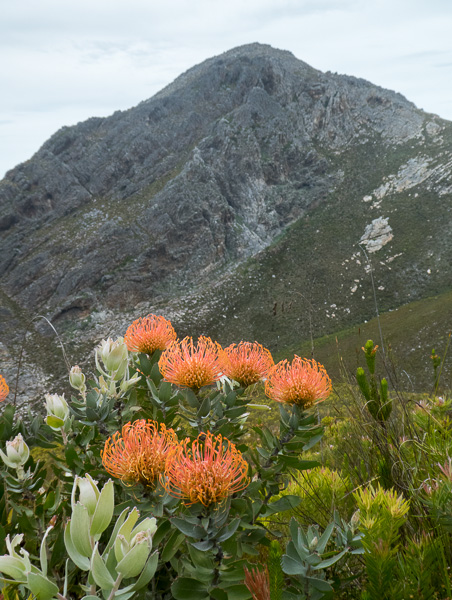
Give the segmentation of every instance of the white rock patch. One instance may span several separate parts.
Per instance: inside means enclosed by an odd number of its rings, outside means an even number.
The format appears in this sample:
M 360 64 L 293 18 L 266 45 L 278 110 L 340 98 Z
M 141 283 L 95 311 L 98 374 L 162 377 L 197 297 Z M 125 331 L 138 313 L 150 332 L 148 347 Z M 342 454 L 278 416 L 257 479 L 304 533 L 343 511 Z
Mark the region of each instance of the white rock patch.
M 380 218 L 375 219 L 368 225 L 366 227 L 365 231 L 360 240 L 361 244 L 365 245 L 368 252 L 373 253 L 381 249 L 385 245 L 393 239 L 392 229 L 388 223 L 388 218 L 378 217 Z

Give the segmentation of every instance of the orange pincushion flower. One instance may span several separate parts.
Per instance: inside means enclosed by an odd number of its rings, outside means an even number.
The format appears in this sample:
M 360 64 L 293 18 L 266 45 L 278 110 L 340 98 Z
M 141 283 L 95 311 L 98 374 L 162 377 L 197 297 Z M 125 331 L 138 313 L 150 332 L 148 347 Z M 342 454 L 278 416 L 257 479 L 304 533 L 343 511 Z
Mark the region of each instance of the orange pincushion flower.
M 129 351 L 146 353 L 150 355 L 156 350 L 165 350 L 171 343 L 177 339 L 177 335 L 170 322 L 163 317 L 150 314 L 145 317 L 136 320 L 129 326 L 125 335 L 124 340 Z
M 209 338 L 201 336 L 196 345 L 191 337 L 187 337 L 180 341 L 173 342 L 169 348 L 163 352 L 159 362 L 159 369 L 164 379 L 180 387 L 187 387 L 197 391 L 203 386 L 211 384 L 220 379 L 222 371 L 219 355 L 222 349 L 220 345 Z
M 175 451 L 178 445 L 178 440 L 174 431 L 154 421 L 142 419 L 134 422 L 130 422 L 123 426 L 121 433 L 117 432 L 106 440 L 102 454 L 102 462 L 107 472 L 125 482 L 139 482 L 148 486 L 154 486 L 157 482 L 159 477 L 164 471 L 167 458 Z
M 243 387 L 247 387 L 255 383 L 266 376 L 269 370 L 274 364 L 274 362 L 270 352 L 261 345 L 256 342 L 253 343 L 241 341 L 238 345 L 233 344 L 224 349 L 221 355 L 221 360 L 224 374 L 236 381 Z
M 6 382 L 6 381 L 2 375 L 0 375 L 0 402 L 5 400 L 9 393 L 9 388 Z
M 166 466 L 164 486 L 167 492 L 174 497 L 186 500 L 186 504 L 200 503 L 206 506 L 219 502 L 236 492 L 243 490 L 248 484 L 248 464 L 234 445 L 228 439 L 223 439 L 221 435 L 214 436 L 209 432 L 200 434 L 197 439 L 190 443 L 189 438 L 182 442 L 177 451 L 169 459 Z
M 286 360 L 280 362 L 271 369 L 268 375 L 265 387 L 265 391 L 266 395 L 278 402 L 298 405 L 304 408 L 307 408 L 326 399 L 329 395 L 332 388 L 331 381 L 325 370 L 324 366 L 318 363 L 314 360 L 303 359 L 295 355 L 291 364 Z

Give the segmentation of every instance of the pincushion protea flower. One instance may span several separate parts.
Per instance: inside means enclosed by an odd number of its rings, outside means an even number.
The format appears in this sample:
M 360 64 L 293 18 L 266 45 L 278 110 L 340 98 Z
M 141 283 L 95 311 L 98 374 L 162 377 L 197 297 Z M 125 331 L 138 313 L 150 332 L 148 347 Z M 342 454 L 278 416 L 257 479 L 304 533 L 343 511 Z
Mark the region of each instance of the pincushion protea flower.
M 159 477 L 164 471 L 167 458 L 177 448 L 178 440 L 174 431 L 154 421 L 143 419 L 124 425 L 121 432 L 117 432 L 106 441 L 101 455 L 103 464 L 108 473 L 125 482 L 138 482 L 151 487 L 157 483 Z
M 202 387 L 213 383 L 219 380 L 222 374 L 222 369 L 219 357 L 221 350 L 221 346 L 207 337 L 201 336 L 196 345 L 191 337 L 187 337 L 180 341 L 173 342 L 168 349 L 163 352 L 159 362 L 159 369 L 164 379 L 180 387 L 187 387 L 197 391 Z
M 270 589 L 270 584 L 268 567 L 267 566 L 261 571 L 254 569 L 248 570 L 247 567 L 244 567 L 245 578 L 244 582 L 252 596 L 253 600 L 271 600 Z
M 247 387 L 255 383 L 265 377 L 270 369 L 274 364 L 271 354 L 266 348 L 256 342 L 252 343 L 243 341 L 238 344 L 233 344 L 224 349 L 221 355 L 221 361 L 224 375 L 236 381 L 243 387 Z
M 0 402 L 5 400 L 9 393 L 9 387 L 6 382 L 6 381 L 2 375 L 0 375 Z
M 150 314 L 145 317 L 136 320 L 129 326 L 125 335 L 124 340 L 129 351 L 146 353 L 150 355 L 156 350 L 165 350 L 171 343 L 177 339 L 177 335 L 170 322 L 163 317 Z
M 210 432 L 200 434 L 197 439 L 190 443 L 188 439 L 181 443 L 177 451 L 168 459 L 163 484 L 166 490 L 171 496 L 184 499 L 187 505 L 196 503 L 200 503 L 207 507 L 212 504 L 220 502 L 234 493 L 243 490 L 248 484 L 248 464 L 234 445 L 228 439 L 223 439 L 221 435 L 214 436 Z
M 266 395 L 278 402 L 290 404 L 295 404 L 304 408 L 307 408 L 326 399 L 329 395 L 332 388 L 331 381 L 323 365 L 319 364 L 315 360 L 303 359 L 295 355 L 291 364 L 286 360 L 281 361 L 273 367 L 268 374 L 265 389 Z

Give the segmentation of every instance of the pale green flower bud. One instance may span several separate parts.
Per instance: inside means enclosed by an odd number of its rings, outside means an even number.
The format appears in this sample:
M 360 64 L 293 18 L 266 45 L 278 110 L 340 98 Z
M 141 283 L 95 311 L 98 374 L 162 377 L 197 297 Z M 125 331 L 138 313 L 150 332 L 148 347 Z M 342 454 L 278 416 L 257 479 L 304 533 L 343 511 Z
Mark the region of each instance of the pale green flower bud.
M 16 469 L 23 466 L 27 462 L 30 453 L 27 445 L 24 441 L 22 435 L 18 434 L 12 441 L 6 441 L 6 456 L 0 449 L 0 455 L 6 466 Z
M 57 430 L 63 426 L 70 413 L 68 405 L 63 395 L 53 394 L 45 394 L 47 415 L 46 422 L 52 429 Z
M 84 478 L 76 477 L 73 486 L 71 503 L 74 517 L 78 504 L 82 505 L 86 510 L 89 521 L 89 535 L 96 539 L 98 539 L 103 531 L 107 528 L 113 515 L 114 507 L 114 488 L 113 481 L 109 480 L 103 487 L 100 492 L 95 482 L 88 473 Z M 76 503 L 76 498 L 77 490 L 79 490 L 79 501 Z M 74 531 L 74 524 L 71 524 L 71 530 Z M 77 533 L 71 535 L 77 535 Z
M 97 481 L 93 480 L 88 473 L 84 478 L 76 476 L 74 484 L 75 492 L 76 493 L 78 487 L 79 495 L 79 502 L 86 507 L 90 516 L 94 514 L 100 494 L 97 485 Z
M 318 544 L 318 538 L 316 535 L 311 541 L 309 544 L 309 551 L 312 552 L 315 550 Z
M 118 554 L 122 557 L 116 567 L 116 571 L 121 574 L 126 578 L 138 576 L 144 567 L 152 549 L 152 538 L 157 528 L 156 522 L 155 518 L 146 518 L 128 534 L 127 527 L 123 530 L 125 535 L 118 534 L 119 550 Z
M 76 365 L 72 367 L 69 376 L 69 381 L 72 388 L 79 390 L 86 390 L 85 379 L 86 379 L 80 367 Z
M 96 355 L 100 357 L 107 370 L 111 372 L 122 370 L 127 367 L 128 357 L 128 349 L 122 338 L 118 338 L 115 342 L 110 338 L 107 340 L 103 340 L 96 349 Z

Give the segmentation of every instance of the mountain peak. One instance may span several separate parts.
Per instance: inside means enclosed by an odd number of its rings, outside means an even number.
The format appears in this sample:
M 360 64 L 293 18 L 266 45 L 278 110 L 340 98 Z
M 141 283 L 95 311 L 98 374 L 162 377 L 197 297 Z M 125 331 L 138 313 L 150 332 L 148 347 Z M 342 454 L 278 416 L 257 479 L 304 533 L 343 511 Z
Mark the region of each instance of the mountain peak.
M 281 325 L 281 343 L 290 343 L 306 334 L 308 323 L 290 309 L 309 292 L 311 304 L 317 308 L 316 325 L 320 334 L 368 317 L 360 299 L 371 296 L 363 277 L 357 246 L 368 225 L 381 218 L 391 230 L 391 239 L 380 248 L 374 279 L 385 278 L 385 309 L 444 288 L 450 276 L 452 233 L 447 205 L 452 193 L 450 124 L 420 111 L 400 95 L 355 78 L 321 73 L 287 52 L 260 44 L 244 45 L 207 60 L 187 71 L 154 97 L 129 110 L 61 129 L 28 161 L 9 172 L 0 185 L 2 252 L 0 256 L 0 335 L 14 346 L 19 323 L 29 322 L 37 310 L 61 329 L 73 332 L 84 326 L 84 337 L 112 333 L 107 324 L 141 313 L 166 312 L 184 332 L 215 333 L 227 342 L 234 333 L 274 346 L 278 343 L 274 323 Z M 430 236 L 437 241 L 434 260 L 442 260 L 438 273 L 428 261 L 432 254 Z M 400 276 L 394 280 L 391 261 L 397 260 Z

